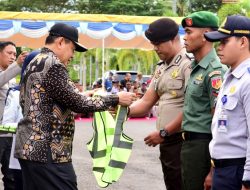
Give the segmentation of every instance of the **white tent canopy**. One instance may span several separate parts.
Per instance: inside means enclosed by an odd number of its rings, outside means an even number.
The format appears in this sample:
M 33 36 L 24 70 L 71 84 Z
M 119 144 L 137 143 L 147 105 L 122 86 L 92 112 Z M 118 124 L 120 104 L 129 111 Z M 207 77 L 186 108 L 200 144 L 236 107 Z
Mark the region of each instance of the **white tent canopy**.
M 74 14 L 52 13 L 39 13 L 17 12 L 0 12 L 0 40 L 4 41 L 9 40 L 13 41 L 18 46 L 33 48 L 37 48 L 42 47 L 49 30 L 56 22 L 63 22 L 77 28 L 79 32 L 79 41 L 88 48 L 104 47 L 107 48 L 124 48 L 147 49 L 152 49 L 151 43 L 145 38 L 144 31 L 148 28 L 148 24 L 161 17 L 132 16 L 118 15 L 102 15 Z M 179 24 L 182 18 L 178 17 L 170 17 Z M 179 32 L 181 36 L 185 32 L 181 26 Z

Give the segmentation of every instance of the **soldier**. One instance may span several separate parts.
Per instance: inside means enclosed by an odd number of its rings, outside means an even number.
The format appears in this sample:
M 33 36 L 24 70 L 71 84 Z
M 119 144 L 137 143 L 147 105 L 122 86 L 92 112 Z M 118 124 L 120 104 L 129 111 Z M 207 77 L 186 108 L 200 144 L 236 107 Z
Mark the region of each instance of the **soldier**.
M 130 116 L 137 116 L 144 115 L 150 111 L 150 110 L 158 100 L 159 102 L 157 124 L 157 131 L 150 134 L 149 137 L 156 138 L 160 144 L 160 157 L 165 184 L 168 190 L 181 190 L 181 186 L 182 180 L 181 181 L 180 153 L 182 142 L 180 128 L 175 130 L 171 135 L 168 135 L 168 129 L 164 129 L 165 125 L 167 124 L 182 111 L 184 99 L 184 92 L 190 73 L 190 67 L 191 59 L 187 56 L 186 51 L 182 46 L 180 41 L 180 37 L 178 33 L 179 27 L 172 19 L 163 18 L 151 23 L 145 33 L 146 37 L 150 40 L 157 54 L 162 61 L 159 63 L 149 88 L 141 99 L 133 103 L 130 107 Z M 149 142 L 146 137 L 145 141 L 149 146 L 154 145 Z
M 220 41 L 218 48 L 218 54 L 222 63 L 228 65 L 230 68 L 225 75 L 223 84 L 219 93 L 218 99 L 212 124 L 212 130 L 213 138 L 210 144 L 210 152 L 214 166 L 213 182 L 212 189 L 215 190 L 223 190 L 221 189 L 233 190 L 250 189 L 250 141 L 249 137 L 250 129 L 250 52 L 250 19 L 243 16 L 228 16 L 227 18 L 217 32 L 210 32 L 204 35 L 208 41 Z
M 190 190 L 199 190 L 203 189 L 205 180 L 210 170 L 210 156 L 208 148 L 208 145 L 212 137 L 210 128 L 215 106 L 216 100 L 222 81 L 223 76 L 226 70 L 221 64 L 216 54 L 213 44 L 205 39 L 204 33 L 218 29 L 218 18 L 213 13 L 206 11 L 202 11 L 191 14 L 182 20 L 182 25 L 184 28 L 186 33 L 184 37 L 185 45 L 187 52 L 193 53 L 195 58 L 192 64 L 192 70 L 186 91 L 182 123 L 183 136 L 184 140 L 181 153 L 182 163 L 183 180 L 185 189 Z

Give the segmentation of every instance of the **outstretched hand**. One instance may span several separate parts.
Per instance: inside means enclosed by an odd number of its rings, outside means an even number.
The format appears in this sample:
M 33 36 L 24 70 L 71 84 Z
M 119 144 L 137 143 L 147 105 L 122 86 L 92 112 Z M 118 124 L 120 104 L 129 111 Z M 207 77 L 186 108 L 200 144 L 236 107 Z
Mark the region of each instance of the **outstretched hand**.
M 144 137 L 145 144 L 149 145 L 147 146 L 152 146 L 154 147 L 159 144 L 161 144 L 164 140 L 161 136 L 160 138 L 160 134 L 159 131 L 154 131 L 156 132 L 153 132 L 150 134 L 145 138 Z
M 119 97 L 119 104 L 122 106 L 128 106 L 132 104 L 132 102 L 136 100 L 136 95 L 134 93 L 126 92 L 122 91 L 124 92 L 118 92 L 117 94 Z

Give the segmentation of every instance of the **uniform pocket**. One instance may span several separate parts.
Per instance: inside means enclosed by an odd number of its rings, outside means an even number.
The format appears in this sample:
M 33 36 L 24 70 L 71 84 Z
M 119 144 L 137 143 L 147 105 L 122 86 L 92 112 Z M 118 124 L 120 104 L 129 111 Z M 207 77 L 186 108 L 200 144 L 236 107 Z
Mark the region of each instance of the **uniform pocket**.
M 188 90 L 189 90 L 191 95 L 198 97 L 201 97 L 203 93 L 203 86 L 201 85 L 195 84 L 191 84 L 193 85 L 190 85 Z
M 183 80 L 179 79 L 180 80 L 176 79 L 172 79 L 168 80 L 167 84 L 167 88 L 171 90 L 178 90 L 182 88 L 183 86 Z
M 225 109 L 228 110 L 234 110 L 236 108 L 238 101 L 238 99 L 234 97 L 228 97 L 227 100 L 227 102 L 224 106 Z

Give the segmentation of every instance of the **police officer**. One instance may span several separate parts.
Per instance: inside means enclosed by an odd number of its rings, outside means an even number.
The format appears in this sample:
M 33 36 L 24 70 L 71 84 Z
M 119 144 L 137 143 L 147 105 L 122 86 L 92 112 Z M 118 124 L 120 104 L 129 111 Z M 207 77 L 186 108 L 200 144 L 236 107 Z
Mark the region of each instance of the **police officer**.
M 191 59 L 187 56 L 186 51 L 182 46 L 180 41 L 180 37 L 178 33 L 179 27 L 172 19 L 162 18 L 151 23 L 145 33 L 146 37 L 150 40 L 157 54 L 162 61 L 159 63 L 149 87 L 149 88 L 141 99 L 133 103 L 130 107 L 130 116 L 134 116 L 145 115 L 154 106 L 157 101 L 159 102 L 157 122 L 157 131 L 152 133 L 147 137 L 145 139 L 147 145 L 154 146 L 160 143 L 160 158 L 164 175 L 164 179 L 167 190 L 181 190 L 181 182 L 182 184 L 181 176 L 180 157 L 180 153 L 182 142 L 180 128 L 172 132 L 172 135 L 168 135 L 168 131 L 164 129 L 165 125 L 169 123 L 174 118 L 182 111 L 184 100 L 184 92 L 190 73 L 190 67 Z M 157 143 L 152 142 L 157 140 Z
M 221 85 L 223 76 L 226 70 L 226 68 L 222 66 L 216 54 L 213 44 L 205 39 L 204 33 L 218 29 L 218 18 L 213 13 L 206 11 L 199 11 L 191 14 L 182 20 L 182 25 L 184 28 L 186 33 L 184 37 L 185 45 L 187 52 L 193 53 L 195 58 L 192 64 L 192 70 L 185 94 L 185 101 L 182 122 L 183 138 L 184 140 L 181 152 L 182 164 L 182 174 L 185 189 L 190 190 L 199 190 L 203 189 L 205 179 L 210 170 L 210 156 L 208 148 L 208 145 L 212 137 L 210 128 L 217 96 Z
M 212 190 L 219 190 L 224 189 L 231 190 L 250 189 L 250 141 L 249 137 L 250 129 L 250 19 L 243 16 L 228 16 L 217 32 L 210 32 L 204 35 L 208 41 L 220 41 L 218 49 L 218 53 L 221 63 L 228 65 L 230 68 L 225 75 L 223 84 L 219 93 L 218 99 L 212 124 L 212 130 L 213 138 L 209 145 L 212 162 L 215 166 L 214 170 Z

